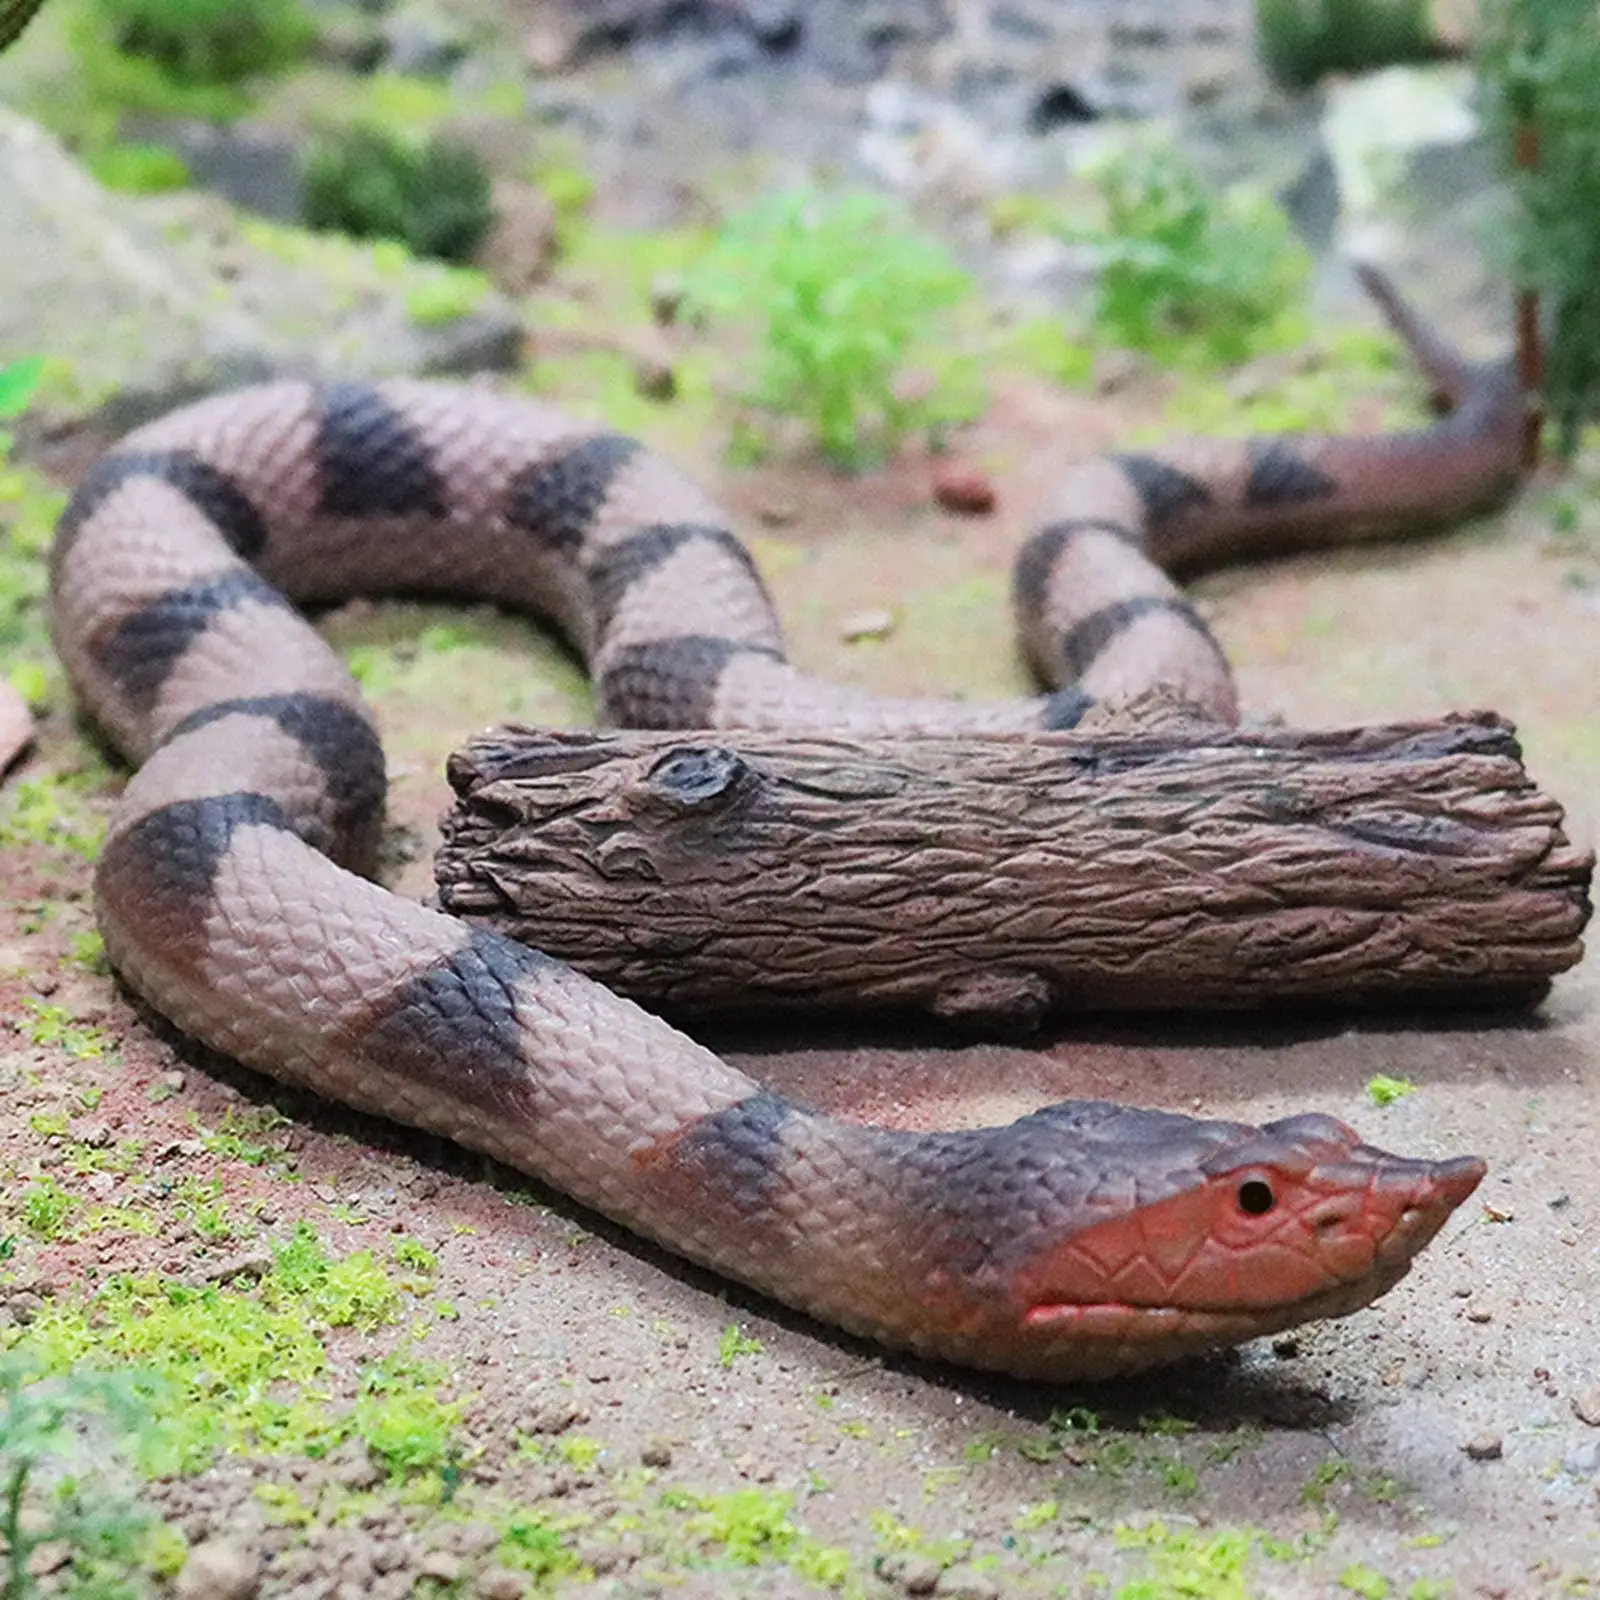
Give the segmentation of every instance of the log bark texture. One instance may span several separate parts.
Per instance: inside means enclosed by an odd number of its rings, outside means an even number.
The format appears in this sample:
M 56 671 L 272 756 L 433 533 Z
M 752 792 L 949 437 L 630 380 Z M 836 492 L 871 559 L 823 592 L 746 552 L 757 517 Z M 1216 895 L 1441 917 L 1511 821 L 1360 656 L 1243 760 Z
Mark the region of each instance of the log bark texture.
M 921 1008 L 981 1026 L 1028 1026 L 1052 1008 L 1241 1007 L 1290 999 L 1530 1002 L 1581 955 L 1594 857 L 1564 837 L 1562 808 L 1528 779 L 1511 726 L 1487 713 L 1434 722 L 1325 732 L 1215 730 L 858 740 L 820 735 L 549 732 L 509 727 L 479 735 L 450 760 L 457 798 L 435 866 L 442 905 L 541 947 L 648 1005 L 682 1014 L 812 1006 Z

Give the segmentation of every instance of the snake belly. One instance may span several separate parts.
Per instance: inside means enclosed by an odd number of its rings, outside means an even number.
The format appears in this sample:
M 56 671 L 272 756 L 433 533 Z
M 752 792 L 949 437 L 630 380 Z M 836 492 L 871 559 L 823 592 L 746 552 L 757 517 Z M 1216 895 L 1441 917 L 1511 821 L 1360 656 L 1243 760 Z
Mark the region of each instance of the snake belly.
M 371 882 L 385 786 L 382 750 L 355 682 L 295 606 L 391 592 L 472 597 L 542 614 L 568 636 L 589 665 L 605 717 L 624 726 L 1006 732 L 1073 726 L 1094 703 L 1160 687 L 1222 722 L 1237 715 L 1230 669 L 1206 626 L 1163 569 L 1461 513 L 1505 490 L 1517 475 L 1521 403 L 1498 369 L 1468 369 L 1416 337 L 1411 342 L 1455 410 L 1432 428 L 1382 437 L 1200 442 L 1099 459 L 1069 471 L 1047 521 L 1020 553 L 1014 593 L 1024 645 L 1049 689 L 1036 699 L 994 704 L 882 697 L 814 678 L 787 661 L 773 610 L 752 560 L 701 489 L 632 440 L 480 387 L 414 382 L 263 385 L 210 398 L 137 430 L 90 468 L 62 516 L 51 558 L 52 619 L 58 649 L 89 711 L 135 766 L 96 869 L 96 905 L 110 960 L 129 985 L 187 1034 L 277 1078 L 489 1153 L 672 1250 L 845 1329 L 925 1355 L 1052 1380 L 1117 1374 L 1360 1307 L 1392 1285 L 1483 1174 L 1478 1160 L 1413 1161 L 1372 1149 L 1335 1119 L 1310 1114 L 1259 1127 L 1079 1100 L 1048 1107 L 1005 1127 L 917 1135 L 837 1121 L 773 1093 L 652 1015 L 549 957 L 392 894 Z

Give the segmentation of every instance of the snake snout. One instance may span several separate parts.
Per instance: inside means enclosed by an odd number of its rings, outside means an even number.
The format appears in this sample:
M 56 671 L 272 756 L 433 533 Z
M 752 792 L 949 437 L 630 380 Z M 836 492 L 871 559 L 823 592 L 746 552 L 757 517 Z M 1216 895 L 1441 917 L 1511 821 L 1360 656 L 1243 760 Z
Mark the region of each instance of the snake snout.
M 1397 1204 L 1397 1213 L 1388 1239 L 1384 1241 L 1383 1254 L 1393 1259 L 1412 1257 L 1430 1242 L 1450 1215 L 1475 1191 L 1487 1171 L 1486 1163 L 1477 1157 L 1460 1157 L 1433 1163 L 1418 1164 L 1423 1171 L 1398 1172 L 1378 1182 L 1377 1192 Z

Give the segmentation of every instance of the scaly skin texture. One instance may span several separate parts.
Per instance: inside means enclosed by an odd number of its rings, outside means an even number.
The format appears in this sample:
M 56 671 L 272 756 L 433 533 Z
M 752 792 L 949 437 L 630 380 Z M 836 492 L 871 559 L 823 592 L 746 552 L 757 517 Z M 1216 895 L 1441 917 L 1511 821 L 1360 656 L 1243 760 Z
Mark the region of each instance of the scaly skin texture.
M 1259 1128 L 1085 1102 L 1055 1105 L 1007 1127 L 918 1136 L 837 1122 L 787 1102 L 632 1004 L 544 956 L 387 893 L 369 882 L 384 786 L 381 749 L 349 673 L 287 602 L 402 590 L 482 597 L 549 615 L 586 655 L 610 718 L 635 725 L 1019 732 L 1072 725 L 1097 698 L 1158 689 L 1223 722 L 1237 710 L 1227 662 L 1149 552 L 1186 564 L 1463 509 L 1501 494 L 1516 477 L 1520 411 L 1500 374 L 1467 369 L 1411 328 L 1425 367 L 1458 409 L 1436 428 L 1394 438 L 1199 444 L 1087 463 L 1069 475 L 1057 513 L 1019 558 L 1016 601 L 1025 639 L 1051 693 L 1000 706 L 882 698 L 812 679 L 784 661 L 778 625 L 751 561 L 702 492 L 638 446 L 532 403 L 440 384 L 277 385 L 220 396 L 143 428 L 93 467 L 62 518 L 51 565 L 56 643 L 88 708 L 140 768 L 129 783 L 96 872 L 97 906 L 110 958 L 134 988 L 186 1032 L 268 1073 L 487 1151 L 686 1256 L 850 1329 L 926 1354 L 1042 1378 L 1104 1377 L 1357 1308 L 1389 1288 L 1483 1175 L 1477 1160 L 1411 1161 L 1372 1149 L 1330 1118 L 1301 1117 Z

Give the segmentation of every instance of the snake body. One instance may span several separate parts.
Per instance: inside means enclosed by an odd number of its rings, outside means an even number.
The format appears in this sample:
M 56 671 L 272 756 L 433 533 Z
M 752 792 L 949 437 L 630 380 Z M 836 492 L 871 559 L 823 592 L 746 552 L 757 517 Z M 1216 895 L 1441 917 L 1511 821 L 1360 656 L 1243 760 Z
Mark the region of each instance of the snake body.
M 110 959 L 129 984 L 184 1032 L 266 1073 L 492 1154 L 671 1249 L 844 1328 L 931 1356 L 1043 1378 L 1108 1376 L 1359 1307 L 1391 1286 L 1483 1174 L 1479 1160 L 1412 1161 L 1368 1147 L 1344 1124 L 1313 1114 L 1257 1127 L 1092 1102 L 1063 1102 L 1002 1127 L 918 1135 L 836 1121 L 771 1092 L 656 1018 L 553 960 L 370 883 L 384 789 L 383 756 L 367 710 L 345 667 L 290 604 L 385 592 L 464 594 L 550 617 L 588 661 L 606 717 L 637 726 L 1014 732 L 1072 726 L 1093 703 L 1162 685 L 1217 720 L 1237 714 L 1230 670 L 1205 625 L 1162 569 L 1463 512 L 1505 490 L 1518 474 L 1520 401 L 1500 369 L 1466 367 L 1391 307 L 1452 413 L 1408 435 L 1181 444 L 1076 467 L 1015 569 L 1023 643 L 1051 690 L 1035 700 L 991 705 L 880 697 L 813 678 L 786 661 L 772 608 L 751 559 L 702 491 L 633 441 L 487 389 L 415 382 L 267 385 L 210 398 L 136 431 L 89 469 L 62 517 L 51 560 L 57 646 L 87 707 L 136 765 L 96 869 L 97 910 Z

